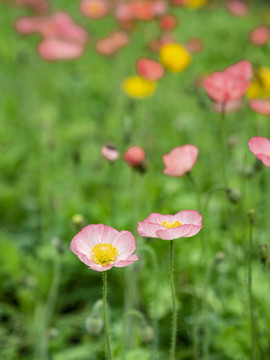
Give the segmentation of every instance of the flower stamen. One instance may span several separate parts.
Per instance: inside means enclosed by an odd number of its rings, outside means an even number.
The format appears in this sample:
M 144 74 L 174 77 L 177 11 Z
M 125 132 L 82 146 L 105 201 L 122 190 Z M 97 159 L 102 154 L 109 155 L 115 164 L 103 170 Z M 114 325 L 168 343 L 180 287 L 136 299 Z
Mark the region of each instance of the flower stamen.
M 95 246 L 94 246 L 90 253 L 90 259 L 94 261 L 95 263 L 100 264 L 103 266 L 109 265 L 107 264 L 114 262 L 118 254 L 118 251 L 116 247 L 108 243 L 103 244 L 101 243 Z
M 167 228 L 174 228 L 178 227 L 182 225 L 179 221 L 164 221 L 160 224 L 163 226 Z

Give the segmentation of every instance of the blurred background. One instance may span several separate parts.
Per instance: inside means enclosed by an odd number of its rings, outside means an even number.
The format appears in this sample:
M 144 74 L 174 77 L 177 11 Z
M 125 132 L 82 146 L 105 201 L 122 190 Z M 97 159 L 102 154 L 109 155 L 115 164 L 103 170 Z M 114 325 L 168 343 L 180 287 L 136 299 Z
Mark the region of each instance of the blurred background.
M 165 13 L 156 15 L 140 12 L 129 22 L 116 12 L 123 2 L 111 1 L 105 15 L 100 15 L 98 6 L 93 14 L 83 12 L 80 1 L 55 0 L 50 2 L 0 1 L 0 147 L 1 151 L 0 214 L 0 358 L 4 360 L 64 360 L 104 359 L 104 343 L 102 309 L 102 284 L 101 273 L 90 270 L 69 251 L 70 241 L 84 225 L 100 223 L 131 231 L 136 237 L 140 261 L 127 268 L 109 270 L 109 306 L 114 359 L 166 359 L 170 341 L 171 303 L 168 276 L 168 242 L 142 238 L 137 235 L 137 223 L 153 212 L 172 214 L 185 209 L 198 209 L 197 195 L 187 177 L 176 178 L 164 175 L 162 157 L 178 145 L 195 144 L 201 152 L 192 174 L 202 193 L 204 234 L 188 239 L 180 239 L 176 244 L 176 281 L 179 315 L 176 359 L 251 360 L 247 286 L 248 209 L 255 208 L 254 242 L 252 250 L 254 309 L 256 321 L 256 359 L 270 360 L 269 268 L 266 260 L 260 262 L 259 246 L 269 243 L 269 172 L 267 168 L 254 171 L 255 157 L 249 152 L 247 142 L 253 136 L 270 136 L 269 118 L 250 109 L 246 97 L 241 110 L 226 114 L 226 165 L 228 185 L 225 189 L 220 179 L 220 132 L 221 114 L 213 111 L 211 102 L 202 86 L 203 77 L 247 58 L 255 68 L 269 67 L 269 40 L 259 45 L 251 41 L 250 33 L 259 26 L 270 26 L 270 1 L 235 1 L 242 11 L 231 10 L 229 1 L 161 2 Z M 125 79 L 136 74 L 135 62 L 143 56 L 158 61 L 161 44 L 174 42 L 187 45 L 192 38 L 199 40 L 199 51 L 189 48 L 192 55 L 191 65 L 181 73 L 166 72 L 151 96 L 136 98 L 122 86 Z M 48 33 L 57 31 L 53 24 L 42 21 L 57 12 L 66 12 L 80 29 L 82 37 L 74 35 L 72 53 L 67 46 L 60 52 L 61 44 L 44 44 Z M 146 154 L 144 172 L 138 171 L 123 161 L 123 154 L 133 144 L 142 147 Z M 101 148 L 111 142 L 119 151 L 119 158 L 112 163 L 102 156 Z M 164 30 L 158 21 L 164 14 L 171 14 L 176 24 Z M 99 42 L 117 31 L 125 34 L 121 43 Z M 207 285 L 205 308 L 207 327 L 202 313 L 202 302 Z M 202 257 L 201 235 L 205 238 L 207 249 Z M 270 96 L 269 88 L 265 84 L 266 96 Z M 160 331 L 154 333 L 157 323 Z

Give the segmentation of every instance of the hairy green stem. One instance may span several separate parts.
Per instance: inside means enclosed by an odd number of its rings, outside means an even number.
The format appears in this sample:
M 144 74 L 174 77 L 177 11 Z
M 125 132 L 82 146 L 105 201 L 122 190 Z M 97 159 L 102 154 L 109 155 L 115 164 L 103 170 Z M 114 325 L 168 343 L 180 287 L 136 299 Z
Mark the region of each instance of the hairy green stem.
M 170 240 L 170 280 L 171 285 L 172 305 L 172 326 L 171 343 L 170 356 L 170 360 L 174 360 L 175 354 L 176 343 L 177 325 L 177 316 L 176 297 L 174 283 L 174 240 Z
M 107 349 L 108 359 L 111 360 L 112 360 L 111 348 L 110 343 L 109 330 L 109 326 L 107 316 L 107 309 L 106 305 L 107 299 L 107 271 L 104 271 L 103 274 L 103 311 L 105 330 L 105 334 Z
M 254 311 L 254 307 L 252 291 L 252 257 L 253 237 L 253 221 L 250 220 L 249 235 L 248 256 L 248 296 L 249 300 L 250 316 L 250 330 L 251 350 L 250 359 L 254 360 L 256 359 L 255 350 L 255 324 Z

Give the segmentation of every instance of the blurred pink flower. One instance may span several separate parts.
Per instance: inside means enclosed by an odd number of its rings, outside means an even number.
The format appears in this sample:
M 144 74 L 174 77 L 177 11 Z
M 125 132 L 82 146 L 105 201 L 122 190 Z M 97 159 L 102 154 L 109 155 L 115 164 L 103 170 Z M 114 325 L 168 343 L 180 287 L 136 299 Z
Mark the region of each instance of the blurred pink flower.
M 97 271 L 105 271 L 111 269 L 113 266 L 118 267 L 122 267 L 127 266 L 138 260 L 138 254 L 132 254 L 136 249 L 136 240 L 131 232 L 123 230 L 120 232 L 113 228 L 102 224 L 94 224 L 84 227 L 72 240 L 70 246 L 70 250 L 84 263 L 91 269 Z
M 242 79 L 250 80 L 253 76 L 253 71 L 251 63 L 247 60 L 243 60 L 239 62 L 226 68 L 224 71 L 227 74 L 233 77 L 244 78 Z
M 154 60 L 147 58 L 141 58 L 136 61 L 136 70 L 138 74 L 139 75 L 145 79 L 151 81 L 157 81 L 161 79 L 164 76 L 165 72 L 164 67 L 158 62 Z
M 106 16 L 109 12 L 110 8 L 109 3 L 107 0 L 82 0 L 80 3 L 79 8 L 81 13 L 86 17 L 92 19 L 100 19 L 106 17 Z
M 229 0 L 227 1 L 226 2 L 226 7 L 229 12 L 234 15 L 239 17 L 243 17 L 248 15 L 250 11 L 249 8 L 248 4 L 244 1 L 238 0 Z
M 229 101 L 225 103 L 221 103 L 213 102 L 212 106 L 214 111 L 221 113 L 224 111 L 226 113 L 228 113 L 240 110 L 242 108 L 243 104 L 242 98 L 237 100 Z
M 171 14 L 165 14 L 158 19 L 158 24 L 160 28 L 161 29 L 166 31 L 175 29 L 178 25 L 178 19 L 175 15 Z
M 110 144 L 106 144 L 108 145 L 103 146 L 101 152 L 102 154 L 105 159 L 112 162 L 117 160 L 119 156 L 119 153 L 117 149 L 114 145 Z
M 270 115 L 270 98 L 266 99 L 259 99 L 249 100 L 249 102 L 248 104 L 251 109 L 256 112 L 263 115 Z
M 188 51 L 192 54 L 196 53 L 200 53 L 204 49 L 204 45 L 201 39 L 197 38 L 191 38 L 186 42 L 185 46 Z
M 139 166 L 144 162 L 145 158 L 145 152 L 141 147 L 137 146 L 132 146 L 126 151 L 123 157 L 124 160 L 129 166 L 134 167 Z
M 68 41 L 64 39 L 50 38 L 45 38 L 38 46 L 38 52 L 41 57 L 45 60 L 49 61 L 64 60 L 74 59 L 80 57 L 84 52 L 84 47 L 80 44 Z
M 186 145 L 174 148 L 171 152 L 163 156 L 163 161 L 165 165 L 165 169 L 162 172 L 166 174 L 175 177 L 180 177 L 191 171 L 195 164 L 196 163 L 199 152 L 198 148 L 195 146 L 190 144 L 186 144 Z
M 115 31 L 108 35 L 108 36 L 97 41 L 95 45 L 95 50 L 100 54 L 105 56 L 109 56 L 113 55 L 128 44 L 130 42 L 130 38 L 128 34 L 126 32 L 122 31 Z
M 214 72 L 212 75 L 205 77 L 203 82 L 205 90 L 210 98 L 219 103 L 224 103 L 226 102 L 240 99 L 245 93 L 249 86 L 249 81 L 242 77 L 236 77 L 231 75 L 225 71 L 221 72 Z
M 159 238 L 165 240 L 172 240 L 177 239 L 181 237 L 190 237 L 195 235 L 199 232 L 202 227 L 202 218 L 201 214 L 197 211 L 193 210 L 185 210 L 181 211 L 174 215 L 162 215 L 158 213 L 153 213 L 148 216 L 144 221 L 137 223 L 139 224 L 137 230 L 140 236 L 155 238 Z
M 264 24 L 253 29 L 249 34 L 249 39 L 252 44 L 256 46 L 262 46 L 268 43 L 270 39 L 270 28 Z
M 265 166 L 270 167 L 270 139 L 263 137 L 258 137 L 260 136 L 256 137 L 252 137 L 249 141 L 248 145 L 250 150 L 258 159 L 262 161 L 262 162 Z

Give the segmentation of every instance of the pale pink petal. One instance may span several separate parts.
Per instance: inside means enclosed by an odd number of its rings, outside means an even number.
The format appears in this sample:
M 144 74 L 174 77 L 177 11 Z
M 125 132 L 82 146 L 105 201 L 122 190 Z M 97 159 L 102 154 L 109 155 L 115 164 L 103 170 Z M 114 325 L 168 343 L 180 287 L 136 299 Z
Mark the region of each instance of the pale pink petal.
M 263 115 L 269 116 L 270 114 L 270 98 L 266 99 L 258 99 L 250 100 L 249 103 L 248 102 L 250 108 L 254 111 Z
M 237 100 L 229 101 L 225 103 L 221 103 L 213 102 L 212 106 L 214 111 L 218 112 L 219 113 L 223 112 L 228 113 L 240 110 L 243 106 L 243 102 L 242 99 Z
M 101 272 L 106 271 L 110 269 L 114 266 L 115 263 L 111 263 L 107 265 L 103 266 L 99 264 L 93 263 L 89 266 L 90 269 Z
M 254 153 L 254 155 L 260 154 L 264 154 L 266 155 L 270 153 L 270 139 L 263 137 L 256 136 L 258 137 L 253 137 L 250 139 L 248 144 L 249 146 L 250 151 Z
M 135 238 L 131 232 L 123 230 L 117 236 L 112 243 L 112 245 L 116 247 L 118 251 L 117 261 L 120 260 L 126 260 L 136 249 L 136 242 Z
M 199 232 L 202 227 L 203 226 L 199 226 L 191 224 L 187 224 L 174 228 L 170 228 L 162 230 L 158 230 L 157 232 L 157 236 L 161 239 L 166 240 L 170 240 L 177 239 L 183 237 L 190 237 L 195 235 Z
M 153 223 L 146 221 L 142 221 L 144 222 L 139 222 L 138 225 L 137 231 L 140 236 L 147 237 L 157 238 L 156 232 L 161 229 L 164 228 L 161 224 L 157 223 Z
M 270 29 L 269 27 L 265 25 L 262 25 L 255 28 L 251 31 L 249 35 L 249 39 L 253 45 L 258 46 L 262 46 L 268 43 L 270 39 Z
M 80 44 L 60 39 L 54 38 L 47 38 L 40 43 L 38 47 L 38 52 L 40 56 L 44 59 L 49 61 L 74 59 L 80 57 L 84 53 L 85 47 Z
M 202 216 L 198 211 L 194 210 L 183 210 L 174 215 L 174 221 L 178 221 L 182 224 L 191 224 L 199 226 L 203 225 L 202 224 Z
M 268 167 L 270 167 L 270 157 L 269 155 L 261 154 L 257 154 L 256 157 L 260 160 L 261 160 L 264 165 Z
M 137 254 L 134 254 L 132 255 L 128 258 L 125 260 L 119 260 L 119 261 L 117 260 L 114 265 L 116 267 L 122 267 L 127 266 L 138 260 L 139 260 L 139 258 Z
M 229 12 L 234 15 L 239 17 L 243 17 L 248 15 L 250 11 L 249 9 L 249 5 L 245 2 L 240 0 L 228 0 L 226 3 L 226 7 Z
M 198 157 L 199 151 L 197 147 L 193 145 L 188 144 L 183 146 L 174 148 L 170 153 L 163 156 L 163 161 L 165 165 L 165 169 L 163 171 L 165 174 L 176 177 L 180 177 L 184 175 L 192 169 L 196 162 Z
M 225 73 L 230 75 L 230 76 L 243 78 L 247 80 L 250 80 L 253 76 L 253 71 L 251 63 L 247 60 L 243 60 L 231 66 L 227 67 L 224 71 Z

